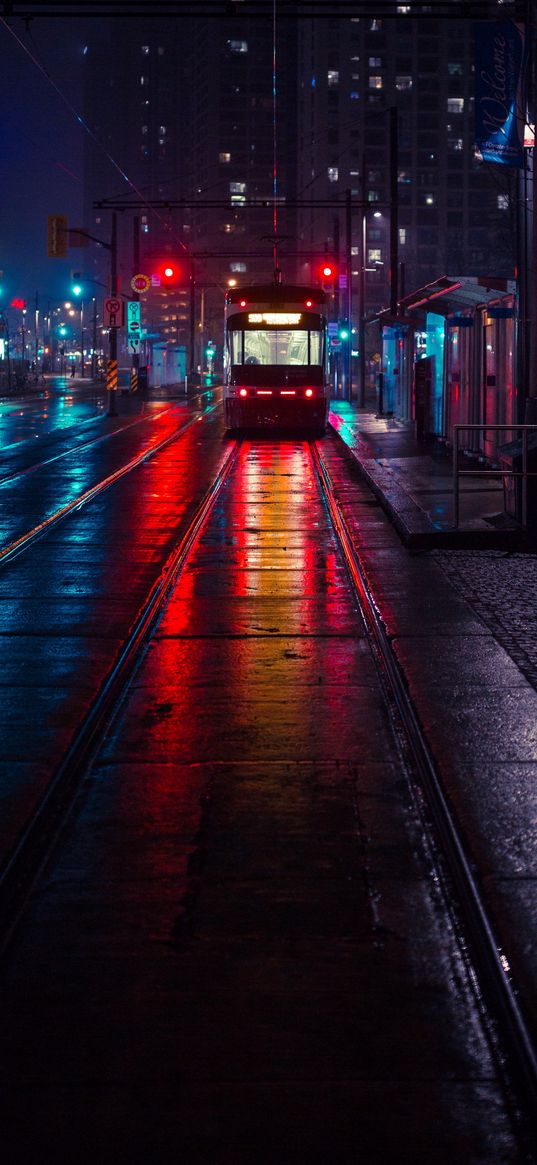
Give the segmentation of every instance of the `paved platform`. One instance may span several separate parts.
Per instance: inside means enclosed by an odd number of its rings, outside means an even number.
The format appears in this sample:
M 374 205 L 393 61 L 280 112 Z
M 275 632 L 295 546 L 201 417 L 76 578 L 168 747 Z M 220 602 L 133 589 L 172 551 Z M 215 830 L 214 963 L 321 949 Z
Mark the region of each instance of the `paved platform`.
M 393 522 L 403 541 L 410 548 L 447 548 L 516 549 L 537 543 L 537 534 L 525 532 L 507 511 L 503 477 L 487 478 L 476 472 L 474 477 L 461 477 L 459 485 L 459 524 L 455 526 L 452 458 L 447 449 L 430 441 L 417 441 L 413 426 L 390 416 L 378 416 L 372 406 L 362 409 L 343 401 L 332 401 L 330 411 L 330 423 L 360 466 L 363 475 Z M 468 469 L 480 469 L 468 463 Z

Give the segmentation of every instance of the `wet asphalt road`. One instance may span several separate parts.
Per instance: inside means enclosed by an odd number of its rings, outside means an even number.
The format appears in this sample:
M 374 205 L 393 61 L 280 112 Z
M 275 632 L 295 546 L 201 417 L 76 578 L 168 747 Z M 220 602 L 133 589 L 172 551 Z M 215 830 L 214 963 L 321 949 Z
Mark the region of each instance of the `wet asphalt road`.
M 523 1159 L 507 1114 L 494 1056 L 417 814 L 365 632 L 313 474 L 307 448 L 298 441 L 246 441 L 236 469 L 180 579 L 154 638 L 2 964 L 2 1093 L 15 1161 L 42 1160 L 44 1147 L 56 1160 L 230 1162 L 515 1162 Z M 220 416 L 212 413 L 0 572 L 3 707 L 0 719 L 4 854 L 8 851 L 95 693 L 162 559 L 226 453 Z M 435 656 L 429 688 L 441 685 L 445 642 L 474 636 L 481 669 L 494 669 L 488 638 L 428 560 L 410 559 L 363 485 L 348 477 L 329 438 L 325 445 L 385 619 L 414 685 Z M 3 545 L 147 444 L 190 411 L 183 403 L 144 426 L 126 426 L 123 435 L 5 486 Z M 522 676 L 506 666 L 493 683 L 512 689 L 515 702 L 532 699 Z M 437 724 L 433 700 L 428 725 L 441 751 L 452 721 Z M 455 788 L 468 761 L 452 750 Z

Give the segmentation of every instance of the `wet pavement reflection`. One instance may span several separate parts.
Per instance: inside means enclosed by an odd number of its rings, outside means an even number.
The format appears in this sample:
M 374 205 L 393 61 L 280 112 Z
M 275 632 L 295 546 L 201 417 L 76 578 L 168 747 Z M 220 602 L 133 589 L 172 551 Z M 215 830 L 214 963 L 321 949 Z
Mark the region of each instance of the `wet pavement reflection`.
M 16 1127 L 30 1108 L 41 1138 L 53 1137 L 62 1152 L 76 1146 L 76 1161 L 105 1160 L 187 1160 L 189 1165 L 294 1162 L 412 1161 L 414 1165 L 470 1160 L 516 1162 L 519 1155 L 465 956 L 457 943 L 402 764 L 400 749 L 359 612 L 303 441 L 247 440 L 177 584 L 117 720 L 112 724 L 58 850 L 11 951 L 0 982 L 6 1007 L 2 1041 L 15 1096 L 10 1119 Z M 96 567 L 90 608 L 81 619 L 74 601 L 67 619 L 47 625 L 58 635 L 115 635 L 120 593 L 142 585 L 144 550 L 167 539 L 194 499 L 193 479 L 208 457 L 191 436 L 94 509 L 92 529 L 107 548 Z M 78 546 L 95 555 L 88 518 L 81 517 Z M 32 627 L 30 600 L 22 599 L 17 615 Z M 59 1117 L 68 1095 L 70 1127 Z M 90 570 L 80 578 L 85 591 L 93 575 Z

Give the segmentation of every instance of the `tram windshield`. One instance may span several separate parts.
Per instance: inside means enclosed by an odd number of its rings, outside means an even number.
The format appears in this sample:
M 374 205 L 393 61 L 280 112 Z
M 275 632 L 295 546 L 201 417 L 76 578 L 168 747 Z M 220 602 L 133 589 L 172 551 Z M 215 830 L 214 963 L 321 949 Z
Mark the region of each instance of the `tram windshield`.
M 245 364 L 276 365 L 297 365 L 301 366 L 322 365 L 323 357 L 322 332 L 313 330 L 255 329 L 234 330 L 230 333 L 231 349 L 231 363 L 235 365 Z

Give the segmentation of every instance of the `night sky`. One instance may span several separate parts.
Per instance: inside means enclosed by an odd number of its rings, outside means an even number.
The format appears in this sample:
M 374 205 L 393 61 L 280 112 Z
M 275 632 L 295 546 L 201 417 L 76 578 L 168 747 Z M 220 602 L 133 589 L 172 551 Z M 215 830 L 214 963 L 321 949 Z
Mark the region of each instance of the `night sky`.
M 13 19 L 11 24 L 15 37 L 9 32 L 4 19 L 0 23 L 0 80 L 2 163 L 0 191 L 1 220 L 0 241 L 0 268 L 3 272 L 3 308 L 16 295 L 33 301 L 37 290 L 41 302 L 66 296 L 74 259 L 50 259 L 47 255 L 47 219 L 49 214 L 66 214 L 70 225 L 80 225 L 82 214 L 83 174 L 82 164 L 84 131 L 65 102 L 82 111 L 82 68 L 84 41 L 84 22 L 58 19 L 32 19 L 27 30 L 24 21 Z M 64 100 L 26 52 L 23 45 L 39 60 L 54 83 L 64 96 Z

